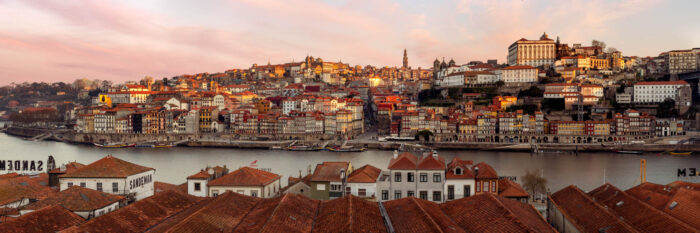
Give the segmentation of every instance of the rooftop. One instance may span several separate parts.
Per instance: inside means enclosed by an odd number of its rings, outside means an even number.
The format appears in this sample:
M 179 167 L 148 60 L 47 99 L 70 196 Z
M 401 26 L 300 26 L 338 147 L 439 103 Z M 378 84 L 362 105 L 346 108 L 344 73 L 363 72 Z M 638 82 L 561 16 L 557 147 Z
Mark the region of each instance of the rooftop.
M 83 223 L 85 220 L 81 217 L 62 207 L 61 206 L 53 205 L 32 212 L 21 216 L 14 220 L 8 222 L 0 223 L 0 228 L 4 232 L 22 233 L 27 232 L 27 233 L 34 232 L 56 232 Z
M 269 172 L 253 168 L 247 167 L 241 167 L 241 168 L 209 182 L 209 186 L 263 186 L 281 178 L 281 176 L 274 173 Z
M 71 173 L 60 175 L 59 178 L 125 178 L 129 176 L 145 172 L 151 170 L 155 170 L 155 169 L 139 165 L 122 160 L 109 155 L 103 158 L 83 167 L 79 168 Z
M 111 204 L 124 200 L 124 196 L 110 194 L 95 190 L 78 186 L 73 186 L 69 188 L 43 200 L 28 205 L 22 208 L 24 209 L 35 210 L 54 205 L 58 205 L 63 207 L 72 211 L 89 211 L 99 209 Z

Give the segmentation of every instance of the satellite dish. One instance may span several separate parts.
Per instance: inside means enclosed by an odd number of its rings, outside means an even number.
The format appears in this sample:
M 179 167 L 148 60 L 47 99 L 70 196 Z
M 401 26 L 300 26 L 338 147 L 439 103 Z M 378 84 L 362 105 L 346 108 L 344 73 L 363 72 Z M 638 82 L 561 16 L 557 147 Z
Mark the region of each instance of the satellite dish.
M 207 173 L 210 175 L 213 175 L 214 173 L 213 169 L 207 169 Z

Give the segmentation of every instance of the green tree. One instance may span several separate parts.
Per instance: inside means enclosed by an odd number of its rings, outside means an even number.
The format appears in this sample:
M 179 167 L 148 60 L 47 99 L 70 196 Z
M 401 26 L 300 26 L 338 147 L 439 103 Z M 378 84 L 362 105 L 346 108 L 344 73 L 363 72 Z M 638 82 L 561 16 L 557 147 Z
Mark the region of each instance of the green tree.
M 657 109 L 657 114 L 655 115 L 659 118 L 671 118 L 678 117 L 679 114 L 677 109 L 674 107 L 676 107 L 675 100 L 669 98 L 660 103 Z

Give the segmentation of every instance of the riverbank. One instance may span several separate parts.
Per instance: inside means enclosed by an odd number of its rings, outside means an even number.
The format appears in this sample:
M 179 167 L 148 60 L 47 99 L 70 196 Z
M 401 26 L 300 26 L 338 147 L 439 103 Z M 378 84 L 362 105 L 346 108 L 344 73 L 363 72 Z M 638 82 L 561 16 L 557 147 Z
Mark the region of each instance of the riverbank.
M 254 149 L 274 149 L 285 148 L 291 144 L 318 145 L 327 143 L 323 141 L 270 140 L 262 141 L 240 140 L 234 139 L 233 135 L 217 134 L 176 134 L 172 135 L 162 134 L 157 135 L 143 134 L 96 134 L 78 133 L 68 130 L 39 129 L 13 126 L 6 129 L 5 134 L 26 138 L 59 141 L 68 143 L 85 144 L 114 142 L 133 143 L 146 143 L 151 142 L 170 143 L 178 146 L 195 147 L 233 148 Z M 547 143 L 532 144 L 528 143 L 489 143 L 445 142 L 423 142 L 419 141 L 399 142 L 380 142 L 372 140 L 350 140 L 345 143 L 349 146 L 380 150 L 414 149 L 427 148 L 439 150 L 470 150 L 516 152 L 556 152 L 560 151 L 577 152 L 610 152 L 621 151 L 658 152 L 676 151 L 693 152 L 700 152 L 700 147 L 693 144 L 657 144 L 649 143 L 639 144 L 583 143 L 579 144 Z

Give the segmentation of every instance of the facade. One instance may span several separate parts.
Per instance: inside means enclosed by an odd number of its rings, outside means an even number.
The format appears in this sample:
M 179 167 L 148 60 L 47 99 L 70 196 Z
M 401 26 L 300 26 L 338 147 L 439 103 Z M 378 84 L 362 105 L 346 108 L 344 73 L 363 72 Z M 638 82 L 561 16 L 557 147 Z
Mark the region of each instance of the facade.
M 679 95 L 679 89 L 682 87 L 689 87 L 688 83 L 684 81 L 656 81 L 654 82 L 639 82 L 634 85 L 634 103 L 641 104 L 645 104 L 660 103 L 668 99 L 676 100 Z
M 345 191 L 346 195 L 351 194 L 355 196 L 372 200 L 376 200 L 376 195 L 377 185 L 376 183 L 378 178 L 381 173 L 381 169 L 375 167 L 370 165 L 366 165 L 356 169 L 348 176 Z
M 506 83 L 536 83 L 538 80 L 538 69 L 527 65 L 522 66 L 511 66 L 504 68 L 500 70 L 500 80 Z
M 446 196 L 444 201 L 449 201 L 469 197 L 475 194 L 475 187 L 476 189 L 474 173 L 471 168 L 473 162 L 469 160 L 462 160 L 456 157 L 447 165 L 445 177 L 445 185 L 444 192 Z
M 67 174 L 59 175 L 59 183 L 60 191 L 66 190 L 73 186 L 80 186 L 111 194 L 122 195 L 126 196 L 128 202 L 137 201 L 154 195 L 153 177 L 155 169 L 134 164 L 109 155 L 103 158 Z
M 690 72 L 698 70 L 698 63 L 697 59 L 698 59 L 697 53 L 693 52 L 693 50 L 675 50 L 669 51 L 666 55 L 666 62 L 668 65 L 668 72 L 671 74 L 676 74 Z
M 240 194 L 255 197 L 269 198 L 276 197 L 279 193 L 281 185 L 281 176 L 270 172 L 248 167 L 243 167 L 234 171 L 212 180 L 208 182 L 208 197 L 215 197 L 222 194 L 227 191 L 231 191 Z
M 483 162 L 473 165 L 472 170 L 475 177 L 475 194 L 488 193 L 498 194 L 498 176 L 495 170 L 489 165 Z
M 311 199 L 324 200 L 335 199 L 344 196 L 347 183 L 347 174 L 354 171 L 351 163 L 347 162 L 324 162 L 317 165 L 311 178 Z
M 551 39 L 550 40 L 545 32 L 538 40 L 534 40 L 520 39 L 509 46 L 508 51 L 508 63 L 510 66 L 521 65 L 527 65 L 537 67 L 547 65 L 552 65 L 556 59 L 556 52 L 555 41 Z
M 437 154 L 437 152 L 427 153 L 420 158 L 409 152 L 404 152 L 399 155 L 396 151 L 388 167 L 388 171 L 383 171 L 377 183 L 377 187 L 379 194 L 379 201 L 397 200 L 406 197 L 417 197 L 421 199 L 440 203 L 444 201 L 444 195 L 443 191 L 445 182 L 445 171 L 446 167 L 444 159 Z
M 101 216 L 116 210 L 121 207 L 121 202 L 125 200 L 125 196 L 111 194 L 77 186 L 73 186 L 55 195 L 23 207 L 19 214 L 24 215 L 30 213 L 39 209 L 55 205 L 61 206 L 86 219 L 90 219 Z
M 224 167 L 217 166 L 212 168 L 208 167 L 193 175 L 187 177 L 187 193 L 194 196 L 207 197 L 209 194 L 208 182 L 223 176 L 223 175 L 228 174 L 228 170 L 224 164 Z

